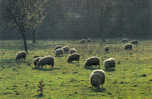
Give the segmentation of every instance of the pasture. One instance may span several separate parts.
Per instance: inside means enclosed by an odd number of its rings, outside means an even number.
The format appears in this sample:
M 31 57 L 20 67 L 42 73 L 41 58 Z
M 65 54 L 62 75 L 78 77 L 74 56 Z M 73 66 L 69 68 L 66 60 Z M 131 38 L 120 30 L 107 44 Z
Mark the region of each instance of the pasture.
M 22 41 L 10 40 L 0 41 L 0 99 L 152 99 L 152 41 L 148 40 L 142 41 L 139 42 L 139 45 L 133 47 L 133 51 L 125 51 L 123 47 L 125 45 L 118 40 L 110 40 L 106 42 L 103 42 L 99 40 L 93 42 L 82 44 L 77 41 L 45 41 L 39 40 L 36 44 L 32 44 L 31 41 L 28 41 L 29 53 L 25 62 L 19 63 L 17 64 L 15 61 L 16 53 L 21 50 L 23 50 Z M 103 61 L 108 58 L 113 57 L 116 59 L 116 66 L 115 71 L 105 72 L 106 76 L 106 80 L 102 90 L 97 89 L 93 88 L 90 84 L 89 78 L 90 74 L 94 69 L 99 69 L 95 67 L 91 69 L 85 69 L 84 64 L 85 60 L 92 56 L 98 56 L 100 59 L 100 64 L 101 62 L 100 68 L 104 70 Z M 42 69 L 34 69 L 33 60 L 33 56 L 37 55 L 41 56 L 50 55 L 55 56 L 54 49 L 56 45 L 67 45 L 72 48 L 76 48 L 81 56 L 79 63 L 75 62 L 71 64 L 67 63 L 67 54 L 62 57 L 55 57 L 55 67 L 51 70 L 49 66 Z M 44 96 L 40 97 L 37 92 L 38 88 L 38 84 L 42 79 L 45 85 L 44 88 Z M 109 53 L 104 53 L 104 46 L 109 46 L 110 50 Z

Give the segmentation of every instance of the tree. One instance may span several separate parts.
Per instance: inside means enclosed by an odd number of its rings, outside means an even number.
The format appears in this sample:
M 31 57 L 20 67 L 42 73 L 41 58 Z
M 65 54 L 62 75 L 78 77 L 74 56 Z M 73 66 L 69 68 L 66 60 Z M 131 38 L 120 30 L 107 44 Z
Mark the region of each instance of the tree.
M 27 43 L 26 34 L 30 28 L 35 29 L 35 24 L 41 23 L 37 21 L 39 21 L 38 15 L 39 16 L 43 14 L 40 14 L 45 12 L 44 8 L 43 10 L 38 10 L 36 9 L 41 9 L 41 6 L 46 7 L 43 5 L 47 4 L 47 0 L 3 0 L 1 4 L 2 4 L 1 6 L 3 10 L 1 11 L 3 11 L 2 15 L 5 22 L 11 24 L 11 26 L 17 27 L 16 28 L 17 30 L 20 34 L 24 42 L 24 49 L 28 54 L 28 50 Z

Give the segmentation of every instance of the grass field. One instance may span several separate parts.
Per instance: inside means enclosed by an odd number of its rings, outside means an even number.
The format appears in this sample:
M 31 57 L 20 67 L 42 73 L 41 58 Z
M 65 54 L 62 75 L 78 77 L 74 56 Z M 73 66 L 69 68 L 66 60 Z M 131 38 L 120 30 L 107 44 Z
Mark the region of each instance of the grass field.
M 77 41 L 39 41 L 35 44 L 32 44 L 29 40 L 28 43 L 29 49 L 29 53 L 25 62 L 18 64 L 15 61 L 15 57 L 17 52 L 23 49 L 22 41 L 0 41 L 0 99 L 152 99 L 152 41 L 149 40 L 145 41 L 140 41 L 139 45 L 134 47 L 133 51 L 124 51 L 122 43 L 116 40 L 112 40 L 105 43 L 98 41 L 94 42 L 85 44 L 81 44 Z M 93 69 L 85 69 L 84 64 L 85 60 L 91 56 L 96 56 L 100 57 L 101 63 L 101 69 L 105 70 L 104 69 L 103 62 L 106 58 L 112 57 L 116 58 L 116 62 L 120 61 L 120 64 L 116 64 L 116 70 L 112 72 L 106 72 L 106 81 L 104 85 L 105 90 L 98 90 L 91 87 L 89 80 L 89 76 Z M 55 56 L 53 51 L 56 45 L 67 45 L 73 47 L 77 49 L 81 56 L 80 64 L 76 62 L 72 64 L 69 64 L 66 62 L 68 54 L 63 57 L 55 57 L 55 68 L 51 69 L 48 67 L 40 70 L 36 69 L 33 69 L 33 56 L 37 55 L 41 56 L 50 55 Z M 38 97 L 39 93 L 37 92 L 38 88 L 38 82 L 43 80 L 45 85 L 44 88 L 44 97 Z M 104 46 L 108 45 L 110 48 L 110 53 L 104 53 Z

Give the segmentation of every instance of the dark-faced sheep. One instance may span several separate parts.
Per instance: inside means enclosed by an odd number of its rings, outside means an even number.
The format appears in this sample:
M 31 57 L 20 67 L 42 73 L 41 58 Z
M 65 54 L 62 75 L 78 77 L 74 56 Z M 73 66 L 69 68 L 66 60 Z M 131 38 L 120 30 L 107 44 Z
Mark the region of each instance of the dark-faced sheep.
M 137 40 L 133 40 L 132 42 L 131 40 L 131 44 L 137 45 L 138 43 L 138 41 Z
M 79 63 L 80 58 L 80 54 L 76 53 L 72 53 L 74 54 L 69 55 L 67 61 L 68 63 L 72 63 L 74 61 L 78 61 Z
M 59 48 L 55 50 L 55 53 L 56 57 L 62 57 L 64 53 L 64 50 L 61 48 Z
M 26 52 L 22 51 L 21 51 L 17 53 L 16 56 L 16 61 L 23 60 L 27 59 L 26 58 Z
M 37 57 L 33 59 L 33 63 L 36 69 L 38 67 L 38 63 L 41 57 Z
M 124 47 L 125 50 L 132 50 L 133 48 L 132 44 L 126 44 Z
M 90 82 L 92 86 L 96 88 L 100 88 L 100 86 L 101 84 L 103 89 L 103 86 L 104 82 L 105 84 L 105 72 L 102 70 L 94 70 L 90 75 Z
M 54 57 L 50 56 L 46 56 L 41 58 L 40 57 L 38 64 L 37 64 L 39 68 L 40 66 L 42 69 L 44 65 L 50 65 L 53 69 L 54 65 Z
M 106 70 L 113 70 L 115 67 L 116 63 L 114 58 L 108 58 L 110 59 L 106 59 L 104 62 L 105 71 Z
M 85 63 L 85 68 L 87 68 L 94 65 L 97 66 L 101 67 L 100 66 L 100 59 L 98 57 L 94 56 L 89 58 L 88 58 Z
M 65 46 L 63 47 L 64 53 L 69 53 L 70 48 L 68 46 Z
M 70 54 L 72 54 L 78 51 L 74 48 L 71 48 L 70 50 Z

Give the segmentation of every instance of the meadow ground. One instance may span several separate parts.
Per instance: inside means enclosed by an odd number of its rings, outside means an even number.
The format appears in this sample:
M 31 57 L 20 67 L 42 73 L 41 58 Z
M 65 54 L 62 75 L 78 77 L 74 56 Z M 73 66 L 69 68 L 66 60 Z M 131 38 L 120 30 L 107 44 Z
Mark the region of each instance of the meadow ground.
M 18 51 L 23 50 L 22 41 L 0 41 L 0 99 L 152 99 L 152 41 L 149 40 L 145 41 L 140 41 L 139 45 L 134 47 L 133 51 L 124 51 L 122 43 L 116 40 L 112 40 L 105 43 L 98 41 L 90 43 L 81 44 L 77 41 L 39 41 L 35 44 L 32 44 L 31 41 L 28 41 L 29 53 L 26 61 L 18 64 L 15 61 L 15 56 Z M 84 64 L 85 60 L 91 56 L 98 56 L 101 61 L 101 66 L 100 68 L 104 70 L 103 61 L 108 58 L 112 57 L 116 58 L 116 62 L 120 62 L 121 63 L 116 65 L 116 70 L 112 72 L 106 72 L 106 80 L 104 86 L 104 90 L 98 90 L 91 87 L 89 80 L 89 76 L 93 69 L 85 69 Z M 66 62 L 68 54 L 63 57 L 55 57 L 55 68 L 51 69 L 48 67 L 40 70 L 34 69 L 33 62 L 33 56 L 37 55 L 41 56 L 50 55 L 55 56 L 53 51 L 56 45 L 67 45 L 76 48 L 81 55 L 81 59 L 79 63 L 76 62 L 72 64 L 69 64 Z M 45 85 L 44 88 L 44 97 L 38 97 L 39 93 L 37 92 L 38 88 L 38 83 L 43 80 Z M 104 53 L 104 46 L 108 45 L 110 48 L 110 53 Z

